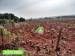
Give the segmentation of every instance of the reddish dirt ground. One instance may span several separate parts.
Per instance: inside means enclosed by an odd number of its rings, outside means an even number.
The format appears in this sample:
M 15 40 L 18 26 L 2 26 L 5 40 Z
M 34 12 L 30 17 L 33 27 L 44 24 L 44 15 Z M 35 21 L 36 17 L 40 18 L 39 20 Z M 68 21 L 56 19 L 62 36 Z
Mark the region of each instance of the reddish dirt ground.
M 73 21 L 62 21 L 64 22 L 60 21 L 62 22 L 58 21 L 28 21 L 26 22 L 16 23 L 12 25 L 11 24 L 9 25 L 5 25 L 8 27 L 4 27 L 8 29 L 8 31 L 9 31 L 15 34 L 14 37 L 12 33 L 11 38 L 13 37 L 13 39 L 12 40 L 8 39 L 10 40 L 4 38 L 4 41 L 7 41 L 3 43 L 6 43 L 4 44 L 10 43 L 11 45 L 12 41 L 14 41 L 17 35 L 18 38 L 19 36 L 19 47 L 23 48 L 27 51 L 27 55 L 30 56 L 56 56 L 57 54 L 58 53 L 58 55 L 63 56 L 75 56 L 75 22 Z M 43 34 L 39 34 L 34 32 L 34 29 L 38 26 L 36 25 L 40 25 L 39 24 L 43 26 L 45 30 Z M 58 52 L 55 50 L 56 49 L 59 33 L 59 32 L 62 27 L 60 38 L 61 37 L 59 44 L 59 47 L 60 51 L 59 49 Z

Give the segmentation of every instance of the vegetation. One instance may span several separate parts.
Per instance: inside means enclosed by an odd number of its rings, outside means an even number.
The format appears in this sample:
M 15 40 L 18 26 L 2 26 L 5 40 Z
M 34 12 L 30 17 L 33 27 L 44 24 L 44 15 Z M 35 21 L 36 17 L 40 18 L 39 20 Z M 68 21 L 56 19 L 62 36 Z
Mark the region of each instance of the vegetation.
M 1 28 L 0 29 L 0 34 L 4 36 L 9 36 L 11 34 L 9 30 L 8 32 L 7 29 Z
M 50 17 L 48 21 L 47 19 L 49 18 L 37 20 L 32 20 L 32 19 L 28 21 L 24 22 L 22 21 L 24 21 L 26 20 L 21 17 L 22 18 L 17 19 L 15 19 L 15 17 L 7 19 L 9 17 L 5 17 L 4 19 L 0 19 L 1 20 L 2 20 L 1 23 L 6 25 L 7 27 L 3 28 L 0 29 L 0 38 L 1 36 L 0 40 L 1 42 L 2 40 L 2 44 L 0 41 L 1 44 L 0 46 L 2 45 L 2 47 L 0 47 L 0 51 L 1 50 L 24 50 L 24 53 L 28 56 L 72 56 L 73 53 L 72 53 L 75 48 L 70 48 L 70 46 L 75 47 L 74 45 L 75 41 L 74 43 L 75 39 L 74 41 L 75 33 L 74 35 L 75 31 L 75 20 L 73 24 L 73 21 L 51 21 Z M 5 23 L 11 23 L 12 22 L 12 27 L 11 24 L 10 25 L 8 28 L 8 26 L 9 24 L 5 24 Z M 15 24 L 14 22 L 22 22 L 22 23 Z M 75 52 L 74 51 L 74 56 L 75 56 Z M 8 38 L 7 38 L 8 36 L 10 37 Z M 9 42 L 9 43 L 7 42 L 8 40 Z M 8 39 L 11 38 L 13 39 Z M 12 35 L 10 36 L 8 35 Z M 5 37 L 6 35 L 7 37 Z M 18 26 L 15 26 L 16 25 Z M 12 32 L 9 32 L 10 31 Z M 36 34 L 37 33 L 39 34 Z M 7 39 L 4 39 L 5 38 Z
M 10 56 L 8 55 L 13 56 L 13 55 L 16 56 L 24 56 L 24 50 L 3 50 L 2 53 L 4 56 Z
M 38 26 L 36 30 L 35 28 L 35 32 L 37 33 L 42 34 L 44 33 L 44 27 L 42 26 Z
M 20 18 L 11 13 L 3 13 L 5 14 L 0 14 L 0 24 L 2 24 L 9 23 L 13 21 L 14 22 L 21 22 L 25 21 L 25 18 L 21 17 Z

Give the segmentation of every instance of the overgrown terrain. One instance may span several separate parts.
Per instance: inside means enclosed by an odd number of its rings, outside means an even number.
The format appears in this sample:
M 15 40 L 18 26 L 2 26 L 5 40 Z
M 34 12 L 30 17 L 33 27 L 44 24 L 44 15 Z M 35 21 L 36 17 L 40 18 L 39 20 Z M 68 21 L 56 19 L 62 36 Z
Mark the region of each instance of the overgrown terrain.
M 25 55 L 28 56 L 75 56 L 75 21 L 73 20 L 74 21 L 70 20 L 64 21 L 51 20 L 47 19 L 49 20 L 44 19 L 46 20 L 41 19 L 43 20 L 38 19 L 40 20 L 31 20 L 23 22 L 8 24 L 3 25 L 3 28 L 0 29 L 4 29 L 8 29 L 4 31 L 9 34 L 3 34 L 3 31 L 1 30 L 0 33 L 0 50 L 7 49 L 16 49 L 20 48 L 24 49 L 27 54 Z M 35 30 L 39 28 L 37 27 L 41 27 L 39 26 L 43 27 L 44 32 L 43 30 L 42 33 L 43 34 L 37 33 L 39 32 Z M 11 32 L 9 33 L 8 32 Z

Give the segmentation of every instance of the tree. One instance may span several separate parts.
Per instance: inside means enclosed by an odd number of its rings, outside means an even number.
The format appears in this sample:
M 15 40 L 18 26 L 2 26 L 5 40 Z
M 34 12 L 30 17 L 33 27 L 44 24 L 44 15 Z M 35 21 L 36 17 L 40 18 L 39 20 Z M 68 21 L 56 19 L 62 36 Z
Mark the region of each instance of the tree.
M 11 13 L 3 13 L 5 14 L 0 14 L 0 23 L 4 23 L 5 25 L 4 21 L 5 22 L 8 20 L 9 21 L 13 20 L 15 22 L 24 22 L 26 20 L 22 17 L 20 18 Z
M 25 20 L 22 16 L 19 20 L 19 22 L 24 22 Z

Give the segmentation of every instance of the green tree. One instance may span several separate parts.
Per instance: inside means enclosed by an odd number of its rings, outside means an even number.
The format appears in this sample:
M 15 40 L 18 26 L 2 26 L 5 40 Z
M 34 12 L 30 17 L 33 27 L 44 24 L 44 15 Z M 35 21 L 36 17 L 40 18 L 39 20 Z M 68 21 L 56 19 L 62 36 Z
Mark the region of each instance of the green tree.
M 24 22 L 25 20 L 22 16 L 19 20 L 19 22 Z

